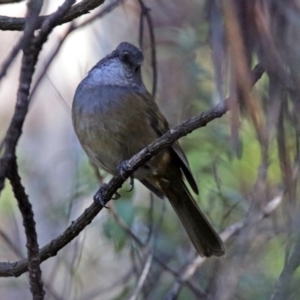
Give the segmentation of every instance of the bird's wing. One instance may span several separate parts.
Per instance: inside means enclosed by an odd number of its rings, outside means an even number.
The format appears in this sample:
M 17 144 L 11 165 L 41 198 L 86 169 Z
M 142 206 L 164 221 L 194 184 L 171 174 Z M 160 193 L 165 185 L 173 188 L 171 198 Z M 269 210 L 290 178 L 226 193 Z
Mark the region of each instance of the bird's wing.
M 155 101 L 153 100 L 149 106 L 148 104 L 148 116 L 150 120 L 150 124 L 156 133 L 159 137 L 166 133 L 169 129 L 169 125 L 167 121 L 160 111 Z M 186 156 L 178 141 L 176 141 L 171 147 L 171 148 L 176 156 L 180 165 L 182 171 L 188 182 L 195 193 L 198 194 L 198 189 L 197 184 L 193 176 Z M 150 94 L 146 97 L 142 95 L 145 101 L 150 101 L 148 100 L 153 98 Z

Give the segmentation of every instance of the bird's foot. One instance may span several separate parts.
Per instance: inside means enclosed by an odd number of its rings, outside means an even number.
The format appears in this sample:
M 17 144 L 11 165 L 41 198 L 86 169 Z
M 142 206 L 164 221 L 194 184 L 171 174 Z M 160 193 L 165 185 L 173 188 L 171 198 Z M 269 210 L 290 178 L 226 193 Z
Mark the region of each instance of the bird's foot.
M 110 199 L 114 200 L 117 200 L 122 196 L 117 192 L 115 192 L 114 196 Z
M 134 189 L 134 178 L 132 174 L 130 177 L 130 183 L 129 181 L 130 187 L 131 188 L 127 191 L 130 192 Z
M 124 160 L 119 166 L 118 164 L 117 170 L 120 175 L 120 177 L 121 175 L 124 180 L 125 178 L 125 173 L 127 170 L 127 166 L 128 160 Z
M 125 176 L 124 175 L 127 170 L 127 166 L 128 160 L 123 161 L 120 165 L 119 165 L 117 169 L 119 174 L 121 175 L 124 180 L 125 178 Z M 134 186 L 134 177 L 132 174 L 130 177 L 130 189 L 127 191 L 130 192 L 133 190 Z
M 109 200 L 105 199 L 104 195 L 103 195 L 107 187 L 107 184 L 105 183 L 103 183 L 99 190 L 96 193 L 93 198 L 95 203 L 100 203 L 101 207 L 110 208 L 106 206 L 106 205 Z

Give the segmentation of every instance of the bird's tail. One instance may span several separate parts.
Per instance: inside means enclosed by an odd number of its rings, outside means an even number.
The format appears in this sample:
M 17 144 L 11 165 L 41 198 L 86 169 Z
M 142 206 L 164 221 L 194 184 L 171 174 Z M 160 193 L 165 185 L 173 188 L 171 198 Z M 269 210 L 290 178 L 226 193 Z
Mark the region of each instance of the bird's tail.
M 184 183 L 182 181 L 174 185 L 166 187 L 168 188 L 163 188 L 164 193 L 169 200 L 190 238 L 198 253 L 202 256 L 210 257 L 211 256 L 221 256 L 225 254 L 225 248 L 223 243 L 219 236 L 213 228 L 210 223 L 204 215 L 191 195 Z

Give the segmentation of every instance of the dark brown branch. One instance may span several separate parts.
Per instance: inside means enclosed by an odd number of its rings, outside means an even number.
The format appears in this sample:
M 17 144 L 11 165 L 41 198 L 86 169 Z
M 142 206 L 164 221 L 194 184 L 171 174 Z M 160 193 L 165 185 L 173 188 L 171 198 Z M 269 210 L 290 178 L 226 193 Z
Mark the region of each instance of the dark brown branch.
M 19 209 L 21 213 L 26 236 L 26 243 L 28 259 L 28 267 L 30 282 L 30 287 L 33 298 L 37 300 L 44 299 L 44 293 L 42 278 L 42 273 L 40 267 L 39 247 L 38 244 L 33 210 L 28 198 L 22 185 L 20 177 L 17 170 L 17 166 L 16 157 L 14 157 L 10 163 L 10 167 L 8 173 L 8 177 L 11 183 L 13 191 L 18 203 Z
M 103 4 L 104 0 L 83 0 L 79 3 L 74 5 L 64 17 L 60 19 L 58 25 L 59 25 L 72 21 L 72 20 L 90 12 L 90 11 Z M 18 31 L 22 31 L 24 28 L 25 23 L 25 19 L 23 18 L 10 17 L 4 16 L 0 16 L 0 30 L 7 31 L 5 30 Z M 50 16 L 52 15 L 48 15 L 46 16 L 40 16 L 38 22 L 38 28 L 40 28 L 44 20 Z
M 108 184 L 102 186 L 97 194 L 100 195 L 103 202 L 108 202 L 115 193 L 122 185 L 127 178 L 141 165 L 164 148 L 169 146 L 177 140 L 196 129 L 206 126 L 210 122 L 217 118 L 221 117 L 228 111 L 225 100 L 214 107 L 198 116 L 191 119 L 169 131 L 163 136 L 152 143 L 129 160 L 126 164 L 126 171 L 121 175 L 114 176 Z M 90 224 L 97 214 L 102 210 L 102 206 L 98 202 L 94 202 L 90 207 L 85 210 L 83 214 L 68 227 L 60 236 L 53 240 L 41 249 L 40 254 L 40 258 L 41 262 L 57 254 L 57 252 L 61 249 L 77 236 L 88 224 Z M 13 276 L 19 276 L 28 270 L 28 260 L 25 259 L 14 263 L 0 263 L 0 276 L 6 277 Z M 259 80 L 263 73 L 263 69 L 258 65 L 253 69 L 253 84 Z

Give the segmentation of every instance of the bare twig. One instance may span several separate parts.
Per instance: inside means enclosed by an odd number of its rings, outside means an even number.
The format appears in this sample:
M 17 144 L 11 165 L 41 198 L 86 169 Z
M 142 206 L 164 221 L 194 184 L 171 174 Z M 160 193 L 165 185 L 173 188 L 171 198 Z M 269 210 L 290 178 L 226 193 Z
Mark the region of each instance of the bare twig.
M 149 253 L 144 265 L 143 269 L 141 273 L 137 284 L 135 288 L 133 293 L 129 299 L 131 300 L 135 300 L 138 299 L 138 296 L 143 286 L 148 274 L 152 264 L 152 260 L 153 258 L 152 254 Z
M 19 175 L 17 170 L 17 166 L 16 157 L 14 157 L 11 162 L 8 174 L 8 177 L 11 183 L 14 193 L 16 199 L 17 199 L 19 208 L 22 215 L 24 228 L 25 230 L 27 243 L 26 243 L 28 258 L 28 267 L 30 282 L 30 287 L 33 299 L 38 300 L 44 299 L 44 293 L 42 278 L 42 273 L 40 267 L 39 247 L 37 240 L 37 235 L 35 227 L 34 214 L 30 203 L 21 182 L 21 179 Z

